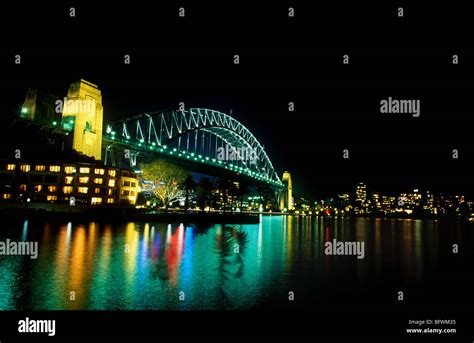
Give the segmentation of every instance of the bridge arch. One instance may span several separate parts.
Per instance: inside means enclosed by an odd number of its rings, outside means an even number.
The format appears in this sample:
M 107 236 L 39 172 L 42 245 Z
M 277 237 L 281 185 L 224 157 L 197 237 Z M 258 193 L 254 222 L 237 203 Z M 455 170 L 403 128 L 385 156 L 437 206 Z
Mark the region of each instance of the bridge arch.
M 185 158 L 218 165 L 223 168 L 231 169 L 278 187 L 283 185 L 271 161 L 264 148 L 252 133 L 241 123 L 229 115 L 216 110 L 201 108 L 191 108 L 183 111 L 168 110 L 170 111 L 149 112 L 122 119 L 108 124 L 104 139 L 110 142 L 118 142 L 139 150 L 153 151 L 173 154 Z M 219 153 L 225 152 L 225 159 L 219 158 Z

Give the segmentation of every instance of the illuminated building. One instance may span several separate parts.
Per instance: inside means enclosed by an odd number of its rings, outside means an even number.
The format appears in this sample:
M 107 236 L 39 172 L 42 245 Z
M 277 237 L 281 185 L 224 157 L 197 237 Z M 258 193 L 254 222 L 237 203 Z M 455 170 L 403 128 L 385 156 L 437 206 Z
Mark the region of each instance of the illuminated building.
M 136 174 L 131 171 L 85 163 L 72 163 L 54 164 L 17 162 L 2 164 L 0 170 L 0 193 L 3 200 L 22 202 L 27 201 L 35 202 L 68 203 L 73 199 L 75 204 L 100 205 L 135 205 L 138 192 L 138 180 Z
M 73 138 L 72 147 L 73 149 L 97 160 L 101 160 L 102 140 L 103 114 L 102 98 L 101 92 L 96 85 L 81 79 L 80 81 L 72 83 L 69 89 L 65 103 L 63 104 L 62 121 L 62 125 L 64 130 L 73 132 Z
M 335 207 L 340 209 L 341 210 L 346 212 L 350 212 L 352 209 L 352 207 L 350 203 L 350 195 L 347 193 L 338 194 L 338 195 Z
M 396 197 L 392 196 L 387 196 L 383 195 L 382 198 L 381 202 L 382 204 L 382 209 L 384 213 L 392 213 L 395 211 L 396 203 Z
M 424 210 L 433 213 L 434 215 L 436 210 L 435 205 L 435 198 L 433 194 L 428 191 L 427 190 L 424 197 L 423 208 Z
M 358 202 L 365 203 L 367 199 L 366 185 L 365 184 L 361 182 L 356 187 L 356 202 Z
M 366 186 L 364 183 L 360 182 L 356 187 L 355 198 L 355 212 L 360 214 L 365 213 L 365 211 L 364 207 L 366 206 L 367 202 L 367 195 Z
M 124 203 L 135 204 L 137 199 L 138 191 L 138 181 L 135 173 L 130 171 L 122 170 L 120 180 L 120 188 L 119 199 L 120 203 Z

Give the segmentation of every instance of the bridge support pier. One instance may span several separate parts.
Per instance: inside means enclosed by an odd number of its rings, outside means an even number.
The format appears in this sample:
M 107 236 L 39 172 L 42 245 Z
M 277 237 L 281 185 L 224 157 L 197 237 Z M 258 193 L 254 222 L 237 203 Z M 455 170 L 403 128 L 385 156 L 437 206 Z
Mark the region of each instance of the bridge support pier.
M 279 203 L 280 211 L 290 211 L 294 209 L 292 190 L 292 185 L 291 174 L 287 171 L 286 170 L 283 174 L 282 181 L 285 186 L 285 189 L 281 191 L 280 196 Z

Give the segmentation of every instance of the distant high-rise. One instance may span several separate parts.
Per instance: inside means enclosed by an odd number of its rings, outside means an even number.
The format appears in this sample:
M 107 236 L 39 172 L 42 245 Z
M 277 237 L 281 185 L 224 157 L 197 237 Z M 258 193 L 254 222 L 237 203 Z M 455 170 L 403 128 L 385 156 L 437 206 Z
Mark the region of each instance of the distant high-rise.
M 364 183 L 360 182 L 356 187 L 356 202 L 361 202 L 362 204 L 366 202 L 367 198 L 366 186 Z

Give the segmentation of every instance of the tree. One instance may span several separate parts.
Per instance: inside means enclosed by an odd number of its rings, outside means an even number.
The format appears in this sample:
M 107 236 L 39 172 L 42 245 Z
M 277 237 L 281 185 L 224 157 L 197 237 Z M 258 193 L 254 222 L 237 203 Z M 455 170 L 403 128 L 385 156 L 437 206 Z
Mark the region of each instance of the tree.
M 196 182 L 194 180 L 193 176 L 190 174 L 186 176 L 186 178 L 182 181 L 181 186 L 181 188 L 184 189 L 185 193 L 185 213 L 189 212 L 188 211 L 189 205 L 189 195 L 191 191 L 193 191 L 196 186 Z
M 199 184 L 198 187 L 198 194 L 199 192 L 198 199 L 199 203 L 203 212 L 205 208 L 207 203 L 211 201 L 212 197 L 212 193 L 215 188 L 215 185 L 207 178 L 203 178 Z
M 276 201 L 276 198 L 274 190 L 270 187 L 266 186 L 259 186 L 261 187 L 257 187 L 257 192 L 260 197 L 261 195 L 264 210 L 270 209 L 274 210 L 278 209 L 278 205 Z
M 240 183 L 237 192 L 240 198 L 240 211 L 242 214 L 243 210 L 243 202 L 244 196 L 248 194 L 249 192 L 250 191 L 248 186 L 244 183 Z
M 143 178 L 147 179 L 153 183 L 152 188 L 154 194 L 163 204 L 167 212 L 170 203 L 172 203 L 183 196 L 184 192 L 180 186 L 187 176 L 188 172 L 180 167 L 163 160 L 156 160 L 151 163 L 141 166 Z

